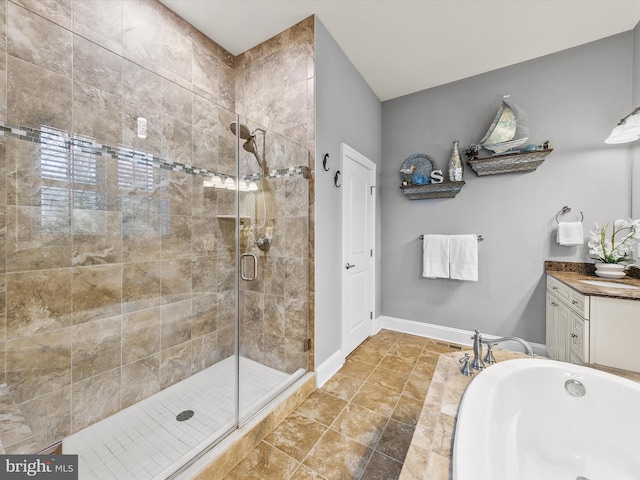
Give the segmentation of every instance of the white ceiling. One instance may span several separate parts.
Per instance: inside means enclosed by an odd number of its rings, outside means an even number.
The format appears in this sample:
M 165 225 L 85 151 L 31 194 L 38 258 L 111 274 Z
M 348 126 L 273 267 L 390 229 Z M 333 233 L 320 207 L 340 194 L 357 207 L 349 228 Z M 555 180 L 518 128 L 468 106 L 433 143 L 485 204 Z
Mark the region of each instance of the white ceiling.
M 640 0 L 374 0 L 160 0 L 167 6 L 234 55 L 241 53 L 270 38 L 312 14 L 317 15 L 379 98 L 383 101 L 548 54 L 633 29 L 640 19 Z

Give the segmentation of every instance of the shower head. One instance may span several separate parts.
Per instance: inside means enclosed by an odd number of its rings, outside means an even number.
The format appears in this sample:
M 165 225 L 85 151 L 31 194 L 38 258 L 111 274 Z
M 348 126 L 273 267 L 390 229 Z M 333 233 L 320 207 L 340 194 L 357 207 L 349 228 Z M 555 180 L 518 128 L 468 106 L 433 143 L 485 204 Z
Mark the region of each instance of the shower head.
M 239 135 L 241 139 L 246 140 L 251 138 L 252 134 L 248 127 L 240 122 L 239 127 Z M 230 125 L 230 129 L 234 135 L 238 134 L 237 129 L 238 131 L 238 123 L 234 121 Z
M 262 160 L 258 151 L 257 146 L 255 139 L 253 135 L 244 142 L 243 147 L 245 151 L 252 153 L 255 157 L 261 169 L 263 168 Z
M 257 150 L 256 151 L 256 146 L 255 137 L 251 136 L 243 143 L 243 149 L 248 152 L 253 153 L 255 154 Z

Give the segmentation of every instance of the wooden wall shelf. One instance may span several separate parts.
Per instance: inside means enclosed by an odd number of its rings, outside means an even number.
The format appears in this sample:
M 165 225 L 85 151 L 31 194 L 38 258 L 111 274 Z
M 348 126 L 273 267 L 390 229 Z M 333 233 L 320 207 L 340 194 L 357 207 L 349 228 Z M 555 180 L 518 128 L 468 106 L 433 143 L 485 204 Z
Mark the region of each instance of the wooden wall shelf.
M 535 171 L 538 166 L 543 163 L 548 155 L 554 149 L 547 149 L 530 152 L 526 152 L 498 155 L 486 158 L 478 158 L 466 161 L 467 163 L 476 174 L 480 176 L 518 172 L 528 172 Z
M 421 199 L 444 198 L 452 198 L 456 196 L 466 182 L 461 181 L 459 182 L 445 182 L 438 184 L 417 185 L 401 186 L 400 187 L 405 195 L 412 200 Z

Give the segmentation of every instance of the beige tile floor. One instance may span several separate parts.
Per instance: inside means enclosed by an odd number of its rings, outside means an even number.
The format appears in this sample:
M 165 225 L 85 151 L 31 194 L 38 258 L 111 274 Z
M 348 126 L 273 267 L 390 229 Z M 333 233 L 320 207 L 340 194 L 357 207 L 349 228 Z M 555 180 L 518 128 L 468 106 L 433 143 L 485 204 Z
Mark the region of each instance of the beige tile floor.
M 342 369 L 320 389 L 313 393 L 224 478 L 228 480 L 274 480 L 333 479 L 394 480 L 398 478 L 440 354 L 460 350 L 460 346 L 387 330 L 383 330 L 362 344 L 346 361 Z

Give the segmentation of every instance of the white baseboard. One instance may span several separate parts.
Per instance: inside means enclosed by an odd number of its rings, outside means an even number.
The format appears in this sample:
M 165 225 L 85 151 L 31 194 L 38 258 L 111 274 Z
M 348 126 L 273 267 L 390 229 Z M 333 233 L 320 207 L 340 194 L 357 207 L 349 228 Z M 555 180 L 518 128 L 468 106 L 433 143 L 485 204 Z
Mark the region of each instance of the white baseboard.
M 338 350 L 322 363 L 316 367 L 316 387 L 320 388 L 336 373 L 337 373 L 344 364 L 345 360 L 341 350 Z
M 377 317 L 371 321 L 371 330 L 370 335 L 373 336 L 379 332 L 382 328 L 380 319 L 383 317 Z
M 371 335 L 375 335 L 382 329 L 390 330 L 467 346 L 473 346 L 472 337 L 475 332 L 415 321 L 385 316 L 379 316 L 372 322 Z M 345 358 L 339 349 L 325 361 L 316 367 L 316 387 L 320 389 L 344 364 Z M 499 348 L 519 352 L 525 351 L 517 342 L 506 342 L 501 344 Z M 537 356 L 547 357 L 546 345 L 529 342 Z M 483 338 L 488 340 L 500 337 L 482 332 Z
M 385 316 L 381 316 L 376 319 L 379 329 L 386 329 L 444 341 L 469 346 L 473 345 L 472 337 L 475 332 L 409 320 Z M 546 345 L 529 342 L 537 356 L 547 357 Z M 520 352 L 525 350 L 516 342 L 504 342 L 499 348 Z M 498 336 L 482 332 L 482 337 L 488 340 L 498 338 Z

